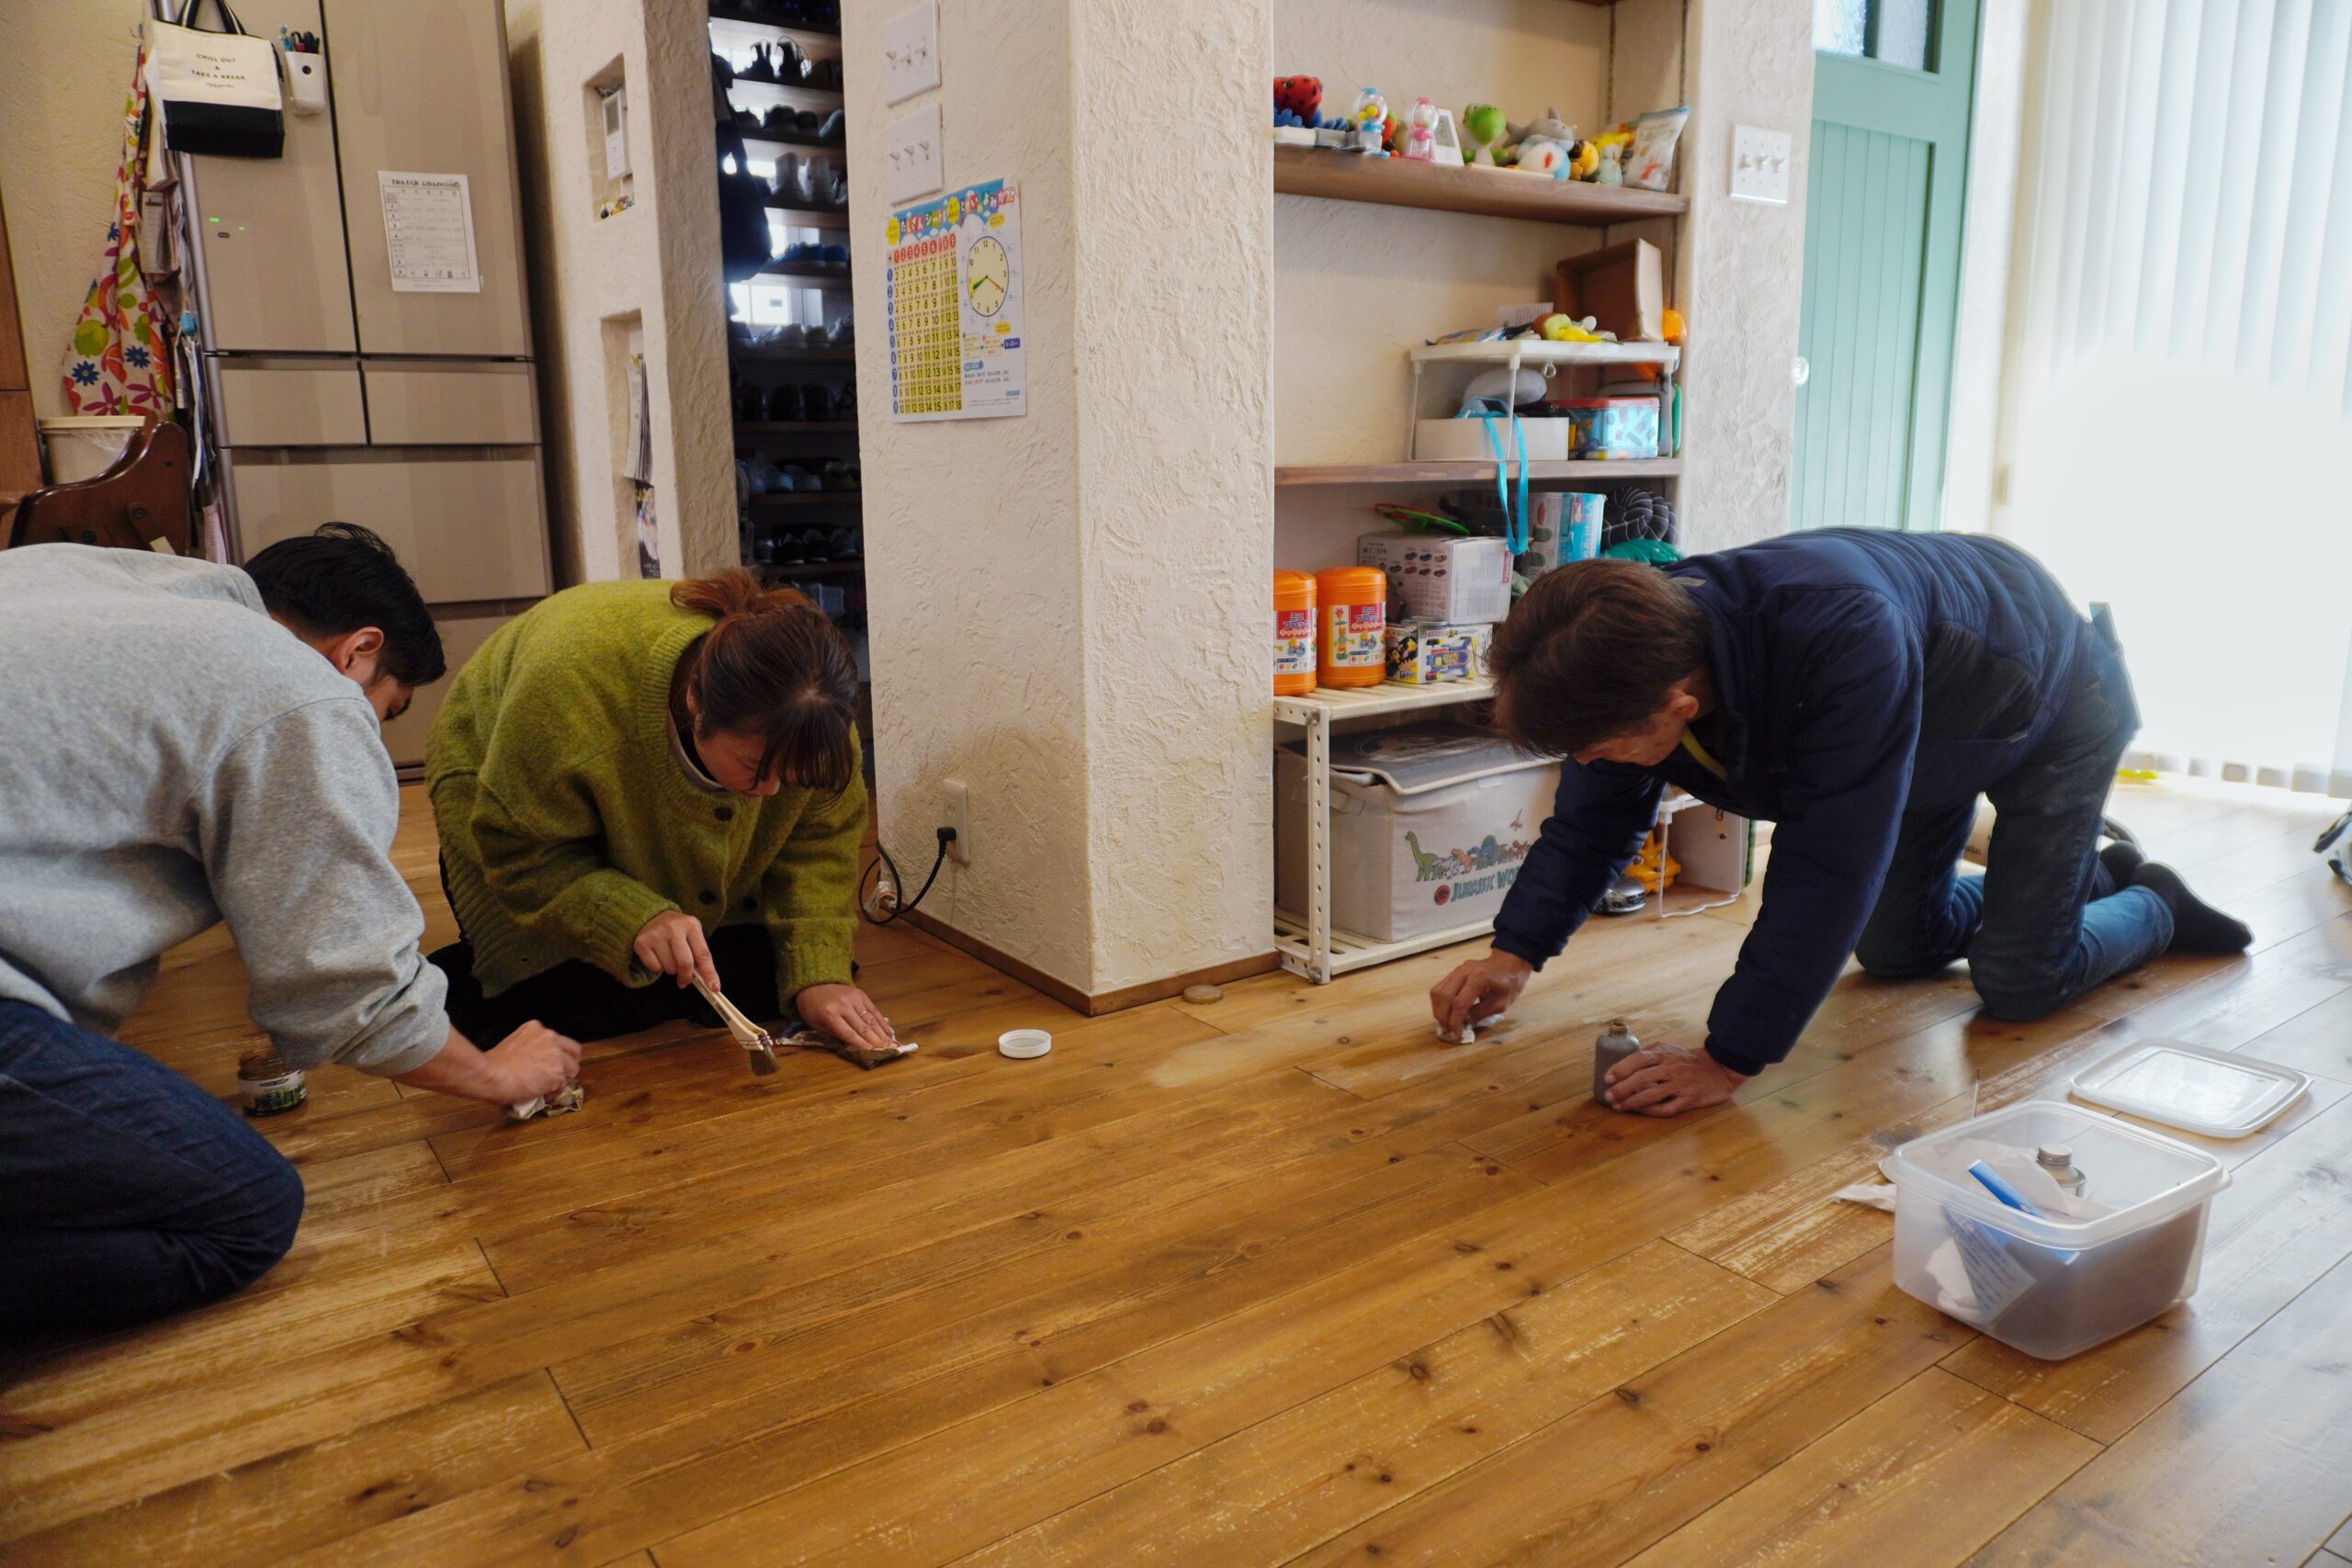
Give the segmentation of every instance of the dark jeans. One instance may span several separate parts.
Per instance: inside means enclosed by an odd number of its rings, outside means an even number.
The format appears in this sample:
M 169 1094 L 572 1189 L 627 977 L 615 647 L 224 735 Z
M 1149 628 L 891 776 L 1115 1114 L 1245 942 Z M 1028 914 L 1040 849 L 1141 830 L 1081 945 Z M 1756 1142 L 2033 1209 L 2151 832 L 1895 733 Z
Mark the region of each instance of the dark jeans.
M 0 1001 L 0 1337 L 52 1329 L 96 1330 L 145 1322 L 231 1294 L 266 1272 L 290 1247 L 303 1207 L 303 1190 L 292 1167 L 241 1115 L 150 1057 L 18 1001 Z
M 534 1021 L 581 1042 L 595 1041 L 645 1030 L 682 1018 L 706 1028 L 718 1028 L 721 1022 L 692 987 L 681 987 L 666 976 L 645 987 L 628 987 L 588 962 L 568 961 L 520 982 L 492 998 L 484 996 L 474 974 L 470 943 L 461 940 L 429 955 L 448 977 L 447 1010 L 454 1026 L 480 1047 L 489 1049 L 525 1022 Z M 723 994 L 745 1015 L 764 1025 L 787 1017 L 791 1010 L 778 998 L 775 948 L 763 926 L 740 925 L 721 928 L 707 938 Z
M 1928 974 L 1965 956 L 1986 1013 L 2007 1021 L 2036 1019 L 2166 950 L 2174 931 L 2169 907 L 2146 888 L 2116 889 L 2095 856 L 2104 808 L 2119 761 L 2139 722 L 2128 676 L 2119 652 L 2095 636 L 2085 636 L 2060 716 L 2030 756 L 1985 792 L 1998 813 L 1984 874 L 1962 876 L 1956 865 L 1973 826 L 1975 802 L 1905 817 L 1877 904 L 1858 944 L 1857 956 L 1869 974 L 1890 978 Z

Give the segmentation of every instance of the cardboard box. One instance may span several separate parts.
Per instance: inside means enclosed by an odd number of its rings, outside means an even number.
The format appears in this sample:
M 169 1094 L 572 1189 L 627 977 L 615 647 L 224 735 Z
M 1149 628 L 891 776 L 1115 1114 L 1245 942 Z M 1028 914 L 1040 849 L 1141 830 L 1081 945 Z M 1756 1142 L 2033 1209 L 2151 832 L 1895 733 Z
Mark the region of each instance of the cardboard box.
M 1464 682 L 1476 675 L 1481 641 L 1470 626 L 1408 619 L 1385 626 L 1385 678 L 1392 682 L 1419 685 Z
M 1663 341 L 1664 299 L 1662 254 L 1657 246 L 1645 241 L 1633 240 L 1561 259 L 1555 265 L 1555 307 L 1573 318 L 1595 317 L 1598 330 L 1615 333 L 1621 342 Z
M 1497 537 L 1393 533 L 1360 536 L 1357 564 L 1380 568 L 1389 579 L 1390 595 L 1411 618 L 1448 623 L 1495 624 L 1510 615 L 1511 555 L 1507 542 Z

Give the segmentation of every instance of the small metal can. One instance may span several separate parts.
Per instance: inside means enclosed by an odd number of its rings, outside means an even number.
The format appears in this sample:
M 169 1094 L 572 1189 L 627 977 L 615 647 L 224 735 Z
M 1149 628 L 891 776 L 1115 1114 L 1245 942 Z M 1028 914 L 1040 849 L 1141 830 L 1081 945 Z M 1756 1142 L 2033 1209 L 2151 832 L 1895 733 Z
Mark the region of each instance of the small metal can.
M 239 1058 L 238 1084 L 246 1114 L 255 1117 L 276 1115 L 300 1108 L 306 1099 L 306 1089 L 303 1071 L 289 1067 L 272 1048 L 247 1052 Z

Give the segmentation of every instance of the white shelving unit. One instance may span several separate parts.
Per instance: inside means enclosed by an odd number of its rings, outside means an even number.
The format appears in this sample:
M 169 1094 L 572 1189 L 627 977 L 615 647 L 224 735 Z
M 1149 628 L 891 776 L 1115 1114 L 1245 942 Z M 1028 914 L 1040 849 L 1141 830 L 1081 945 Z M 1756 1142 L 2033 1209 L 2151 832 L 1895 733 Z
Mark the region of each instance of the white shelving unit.
M 1670 373 L 1679 367 L 1679 349 L 1663 343 L 1562 343 L 1529 338 L 1516 338 L 1500 341 L 1423 345 L 1409 350 L 1413 380 L 1408 401 L 1406 451 L 1408 462 L 1417 460 L 1419 423 L 1421 417 L 1423 374 L 1430 364 L 1483 364 L 1509 369 L 1515 376 L 1521 368 L 1538 368 L 1548 379 L 1561 366 L 1657 365 Z M 1515 431 L 1519 417 L 1514 408 L 1508 424 Z
M 1340 723 L 1485 702 L 1493 696 L 1492 682 L 1478 681 L 1424 687 L 1388 682 L 1368 688 L 1317 689 L 1308 694 L 1274 698 L 1274 720 L 1304 729 L 1306 792 L 1307 908 L 1304 919 L 1276 908 L 1272 921 L 1281 966 L 1320 986 L 1352 970 L 1487 935 L 1492 931 L 1491 919 L 1449 927 L 1401 940 L 1384 942 L 1334 926 L 1330 906 L 1330 750 L 1335 727 Z M 1652 918 L 1660 919 L 1698 913 L 1736 901 L 1745 892 L 1744 886 L 1718 899 L 1669 911 L 1662 896 L 1651 900 Z M 1656 821 L 1661 827 L 1686 809 L 1704 805 L 1696 797 L 1670 788 L 1661 800 Z
M 1330 747 L 1337 723 L 1487 701 L 1493 695 L 1492 682 L 1478 681 L 1428 686 L 1386 682 L 1367 688 L 1317 689 L 1307 694 L 1274 698 L 1275 722 L 1300 727 L 1305 731 L 1308 894 L 1306 918 L 1302 921 L 1277 908 L 1274 913 L 1275 942 L 1282 966 L 1322 985 L 1348 971 L 1483 935 L 1491 930 L 1490 919 L 1385 942 L 1333 928 L 1330 907 Z

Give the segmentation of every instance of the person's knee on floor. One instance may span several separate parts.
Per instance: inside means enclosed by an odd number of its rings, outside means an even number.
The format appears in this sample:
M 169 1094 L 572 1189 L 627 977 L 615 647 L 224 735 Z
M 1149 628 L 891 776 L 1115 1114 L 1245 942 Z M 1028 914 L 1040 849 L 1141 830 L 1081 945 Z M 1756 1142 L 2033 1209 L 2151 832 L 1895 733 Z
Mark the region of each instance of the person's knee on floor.
M 212 1228 L 181 1237 L 196 1278 L 196 1291 L 185 1305 L 193 1306 L 230 1296 L 260 1280 L 290 1251 L 305 1206 L 305 1191 L 296 1169 L 272 1148 L 242 1189 L 234 1212 L 220 1217 Z
M 1900 980 L 1915 978 L 1942 971 L 1957 961 L 1953 956 L 1936 953 L 1926 940 L 1916 936 L 1892 936 L 1867 928 L 1856 948 L 1855 958 L 1866 974 L 1882 980 Z

